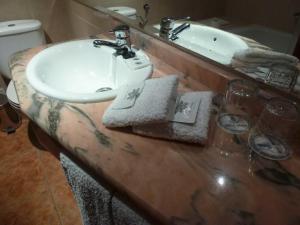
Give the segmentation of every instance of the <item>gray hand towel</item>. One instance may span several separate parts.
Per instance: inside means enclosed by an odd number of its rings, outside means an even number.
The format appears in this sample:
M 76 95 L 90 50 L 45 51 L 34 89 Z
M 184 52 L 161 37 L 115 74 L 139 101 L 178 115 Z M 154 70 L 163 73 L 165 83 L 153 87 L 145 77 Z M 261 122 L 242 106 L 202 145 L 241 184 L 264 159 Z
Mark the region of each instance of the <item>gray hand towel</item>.
M 82 219 L 84 225 L 111 225 L 112 221 L 110 214 L 111 201 L 112 195 L 90 176 L 79 167 L 71 160 L 66 156 L 60 152 L 60 160 L 66 176 L 74 195 L 80 210 Z
M 147 80 L 145 81 L 144 85 L 139 84 L 139 85 L 134 84 L 126 87 L 121 90 L 117 97 L 104 113 L 102 120 L 103 124 L 107 127 L 123 127 L 133 125 L 149 124 L 154 123 L 159 123 L 168 121 L 170 114 L 170 110 L 175 103 L 176 99 L 176 92 L 178 84 L 178 77 L 174 75 L 165 77 Z M 134 95 L 134 104 L 130 107 L 126 107 L 126 101 Z
M 115 197 L 88 174 L 84 171 L 65 155 L 62 153 L 60 153 L 60 157 L 61 163 L 68 181 L 75 196 L 75 198 L 80 209 L 82 220 L 84 225 L 109 225 L 113 224 L 118 225 L 128 224 L 133 225 L 150 225 L 147 221 L 141 217 L 126 205 L 119 200 Z
M 114 225 L 150 225 L 146 220 L 141 217 L 126 205 L 117 198 L 113 196 L 112 201 L 112 214 Z
M 196 92 L 186 93 L 182 95 L 186 98 L 193 100 L 200 99 L 199 107 L 195 121 L 193 124 L 190 124 L 178 122 L 172 122 L 157 124 L 153 124 L 138 126 L 133 126 L 133 132 L 139 134 L 147 136 L 169 139 L 174 140 L 184 141 L 188 142 L 195 143 L 205 144 L 208 138 L 208 133 L 212 104 L 212 99 L 214 95 L 213 92 L 206 91 L 208 92 Z

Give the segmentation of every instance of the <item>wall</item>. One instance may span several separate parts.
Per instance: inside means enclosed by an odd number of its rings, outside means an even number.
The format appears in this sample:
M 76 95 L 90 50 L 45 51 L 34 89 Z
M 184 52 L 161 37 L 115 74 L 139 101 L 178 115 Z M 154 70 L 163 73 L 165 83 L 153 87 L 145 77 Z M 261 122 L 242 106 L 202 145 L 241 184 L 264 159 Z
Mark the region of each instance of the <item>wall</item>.
M 295 24 L 293 14 L 300 11 L 300 0 L 245 0 L 241 2 L 240 0 L 225 0 L 221 1 L 215 0 L 180 0 L 94 0 L 96 2 L 105 6 L 125 5 L 137 8 L 139 14 L 143 14 L 142 8 L 143 4 L 148 3 L 151 8 L 149 18 L 149 23 L 158 23 L 162 17 L 167 16 L 181 17 L 182 16 L 191 16 L 193 20 L 197 20 L 217 16 L 225 16 L 235 21 L 242 21 L 246 23 L 256 23 L 282 30 L 292 32 Z M 0 0 L 0 21 L 19 19 L 35 18 L 41 20 L 44 28 L 52 41 L 61 41 L 78 37 L 86 36 L 90 34 L 94 34 L 109 30 L 112 26 L 109 18 L 98 13 L 71 0 Z
M 43 28 L 51 41 L 56 42 L 97 34 L 105 31 L 109 31 L 113 26 L 111 18 L 103 15 L 94 11 L 71 0 L 0 0 L 0 21 L 20 19 L 38 19 L 43 23 Z
M 102 5 L 105 7 L 120 5 L 129 6 L 136 8 L 139 15 L 143 15 L 143 11 L 142 6 L 146 3 L 150 4 L 149 24 L 158 23 L 162 17 L 169 16 L 178 17 L 187 16 L 191 16 L 193 21 L 213 17 L 225 17 L 235 22 L 250 23 L 254 23 L 289 32 L 293 32 L 295 25 L 295 21 L 293 15 L 296 12 L 300 12 L 300 0 L 217 0 L 81 0 L 90 2 L 94 5 Z
M 226 1 L 212 0 L 155 0 L 142 0 L 146 2 L 151 6 L 149 19 L 150 23 L 158 23 L 162 17 L 169 16 L 178 17 L 189 16 L 196 21 L 201 19 L 224 15 L 225 11 L 225 5 Z
M 95 35 L 112 29 L 113 23 L 111 18 L 98 12 L 86 7 L 79 4 L 71 0 L 56 0 L 53 10 L 46 28 L 45 29 L 54 42 L 60 41 L 92 35 Z
M 264 25 L 273 28 L 289 32 L 293 32 L 295 25 L 295 21 L 293 15 L 296 12 L 300 12 L 300 0 L 242 0 L 227 0 L 226 16 L 236 21 L 241 21 L 249 23 L 254 23 Z
M 95 5 L 99 4 L 97 5 L 104 7 L 120 6 L 128 6 L 136 9 L 138 15 L 142 15 L 143 13 L 142 4 L 143 6 L 143 0 L 97 0 L 94 2 L 98 2 Z
M 191 16 L 193 20 L 197 20 L 209 17 L 217 16 L 221 16 L 225 14 L 225 8 L 226 0 L 223 1 L 215 0 L 162 0 L 80 0 L 93 6 L 101 6 L 105 7 L 116 6 L 129 6 L 137 9 L 137 14 L 143 16 L 144 14 L 143 5 L 147 3 L 150 5 L 149 22 L 150 24 L 159 23 L 160 19 L 167 16 L 180 17 L 187 16 Z

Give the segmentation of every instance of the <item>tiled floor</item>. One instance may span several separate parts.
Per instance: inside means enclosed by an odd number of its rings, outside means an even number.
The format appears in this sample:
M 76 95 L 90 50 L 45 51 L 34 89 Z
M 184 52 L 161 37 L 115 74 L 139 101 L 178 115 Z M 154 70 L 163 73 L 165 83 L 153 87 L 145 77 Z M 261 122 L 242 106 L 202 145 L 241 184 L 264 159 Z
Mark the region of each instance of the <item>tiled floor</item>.
M 28 120 L 25 119 L 19 129 L 13 134 L 8 135 L 0 131 L 0 225 L 82 225 L 79 210 L 76 204 L 71 191 L 64 176 L 63 171 L 57 158 L 47 151 L 41 150 L 33 146 L 29 140 L 28 131 Z

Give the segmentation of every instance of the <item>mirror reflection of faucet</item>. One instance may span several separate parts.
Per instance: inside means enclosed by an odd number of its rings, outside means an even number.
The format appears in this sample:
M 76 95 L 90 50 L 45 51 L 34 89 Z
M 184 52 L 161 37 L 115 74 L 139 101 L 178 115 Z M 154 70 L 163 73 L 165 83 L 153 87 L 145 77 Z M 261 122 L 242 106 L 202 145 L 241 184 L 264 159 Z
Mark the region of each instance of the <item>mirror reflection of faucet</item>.
M 190 17 L 188 16 L 186 17 L 178 18 L 166 17 L 162 18 L 160 24 L 160 29 L 159 36 L 167 40 L 171 40 L 173 41 L 177 39 L 178 39 L 178 34 L 190 27 L 190 24 L 186 22 L 179 26 L 174 29 L 174 25 L 175 21 L 182 20 L 190 20 Z
M 170 39 L 173 41 L 178 39 L 178 34 L 180 34 L 180 33 L 188 28 L 190 28 L 190 23 L 185 22 L 185 23 L 182 24 L 176 28 L 171 32 L 171 36 Z

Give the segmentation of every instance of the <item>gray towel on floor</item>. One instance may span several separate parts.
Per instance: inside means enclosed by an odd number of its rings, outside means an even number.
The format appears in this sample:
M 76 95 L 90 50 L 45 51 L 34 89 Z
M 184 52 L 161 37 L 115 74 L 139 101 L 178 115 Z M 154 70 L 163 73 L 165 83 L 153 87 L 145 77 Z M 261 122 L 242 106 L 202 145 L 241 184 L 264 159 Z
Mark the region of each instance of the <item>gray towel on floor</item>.
M 73 192 L 81 213 L 82 220 L 84 225 L 111 225 L 111 217 L 109 211 L 112 196 L 110 192 L 105 189 L 96 181 L 73 162 L 66 156 L 61 153 L 60 158 L 65 174 Z
M 154 123 L 159 123 L 168 121 L 170 115 L 170 110 L 174 104 L 176 99 L 176 92 L 178 84 L 178 77 L 173 75 L 170 76 L 148 80 L 147 79 L 141 89 L 138 84 L 136 89 L 135 84 L 121 90 L 117 97 L 104 113 L 102 120 L 103 124 L 108 127 L 123 127 L 133 125 L 149 124 Z M 135 103 L 132 107 L 126 108 L 122 108 L 123 103 L 127 101 L 128 97 L 133 93 L 136 93 Z
M 212 99 L 214 95 L 213 92 L 206 91 L 208 92 L 194 92 L 182 94 L 187 98 L 192 99 L 200 99 L 200 103 L 198 111 L 196 118 L 195 123 L 191 124 L 176 122 L 171 122 L 158 124 L 154 124 L 138 126 L 133 126 L 133 132 L 139 134 L 147 136 L 169 139 L 174 140 L 184 141 L 188 142 L 195 143 L 205 144 L 208 138 L 208 133 L 212 104 Z

